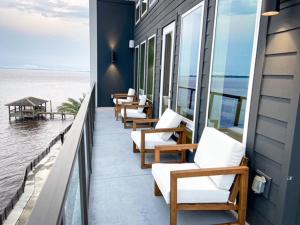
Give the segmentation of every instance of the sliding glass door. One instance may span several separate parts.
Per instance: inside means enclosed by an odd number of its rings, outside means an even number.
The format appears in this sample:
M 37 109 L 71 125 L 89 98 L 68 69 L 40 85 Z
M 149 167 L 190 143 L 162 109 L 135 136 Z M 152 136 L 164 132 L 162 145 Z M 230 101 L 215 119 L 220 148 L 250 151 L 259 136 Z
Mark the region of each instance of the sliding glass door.
M 139 73 L 139 94 L 143 95 L 145 92 L 145 73 L 146 55 L 146 41 L 142 43 L 141 42 L 140 48 L 140 52 Z
M 250 101 L 254 70 L 254 66 L 257 44 L 258 32 L 260 16 L 261 0 L 217 0 L 213 50 L 210 75 L 210 83 L 209 96 L 207 110 L 207 126 L 213 127 L 242 142 L 245 143 L 248 123 L 250 105 Z
M 201 40 L 203 24 L 203 13 L 204 3 L 202 2 L 181 16 L 181 23 L 180 46 L 179 59 L 177 89 L 177 98 L 176 111 L 184 117 L 191 131 L 195 130 L 194 129 L 195 113 L 196 106 L 197 86 L 199 74 L 200 48 L 201 50 Z
M 160 98 L 160 102 L 159 115 L 161 116 L 166 109 L 171 107 L 171 94 L 172 84 L 173 62 L 173 57 L 175 33 L 175 22 L 172 22 L 172 23 L 164 28 L 163 27 L 162 46 L 162 52 L 161 73 L 161 77 Z
M 154 84 L 155 70 L 155 59 L 156 41 L 156 36 L 154 35 L 148 39 L 147 52 L 147 76 L 146 81 L 147 79 L 146 86 L 146 90 L 147 98 L 152 101 L 153 101 Z
M 135 48 L 134 57 L 134 87 L 137 91 L 138 89 L 138 85 L 139 69 L 139 46 L 138 44 Z

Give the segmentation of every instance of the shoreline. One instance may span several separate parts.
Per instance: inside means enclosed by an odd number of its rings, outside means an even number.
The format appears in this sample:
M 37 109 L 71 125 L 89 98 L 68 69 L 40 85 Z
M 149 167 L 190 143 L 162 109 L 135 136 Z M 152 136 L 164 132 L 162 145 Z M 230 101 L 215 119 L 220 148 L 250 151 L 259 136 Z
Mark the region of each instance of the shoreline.
M 26 168 L 24 174 L 23 182 L 22 183 L 17 190 L 14 196 L 3 210 L 2 215 L 0 212 L 0 225 L 3 225 L 10 214 L 14 209 L 14 208 L 22 196 L 24 192 L 25 188 L 26 185 L 25 185 L 29 175 L 38 165 L 50 152 L 51 148 L 58 142 L 61 140 L 62 135 L 64 135 L 68 132 L 72 125 L 71 123 L 69 126 L 68 126 L 50 142 L 47 148 L 43 151 L 35 158 L 31 161 L 31 162 Z

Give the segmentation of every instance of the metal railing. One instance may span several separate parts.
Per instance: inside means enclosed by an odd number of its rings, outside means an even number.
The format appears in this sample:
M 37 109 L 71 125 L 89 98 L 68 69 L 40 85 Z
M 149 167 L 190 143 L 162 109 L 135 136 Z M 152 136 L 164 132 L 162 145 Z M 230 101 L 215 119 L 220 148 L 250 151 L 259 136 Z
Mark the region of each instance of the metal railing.
M 79 224 L 86 225 L 88 224 L 88 211 L 89 189 L 91 169 L 92 150 L 93 142 L 94 123 L 95 113 L 95 84 L 90 93 L 85 98 L 76 117 L 53 167 L 46 181 L 28 221 L 27 225 L 75 225 Z

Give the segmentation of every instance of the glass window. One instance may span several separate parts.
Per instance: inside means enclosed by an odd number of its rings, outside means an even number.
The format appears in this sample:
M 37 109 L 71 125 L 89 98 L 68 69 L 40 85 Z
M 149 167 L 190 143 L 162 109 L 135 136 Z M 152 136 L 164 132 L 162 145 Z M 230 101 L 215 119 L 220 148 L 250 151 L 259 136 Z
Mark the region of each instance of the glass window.
M 140 19 L 140 1 L 138 0 L 136 2 L 135 17 L 135 23 L 138 23 Z
M 258 9 L 259 0 L 242 0 L 238 1 L 230 0 L 219 0 L 218 3 L 215 32 L 215 37 L 211 73 L 210 90 L 208 112 L 208 120 L 207 125 L 215 128 L 242 142 L 244 132 L 246 112 L 246 107 L 248 96 L 249 83 L 252 58 L 255 57 L 252 50 L 256 48 L 254 41 L 257 28 L 256 21 L 260 13 Z
M 203 13 L 203 3 L 186 14 L 182 16 L 180 51 L 179 56 L 180 57 L 179 62 L 178 83 L 177 98 L 177 105 L 176 109 L 178 113 L 186 118 L 191 121 L 194 121 L 195 100 L 197 83 L 198 79 L 199 71 L 199 66 L 201 42 L 202 21 Z
M 135 47 L 134 62 L 134 86 L 137 91 L 138 89 L 138 82 L 139 72 L 138 68 L 139 62 L 139 46 L 137 46 Z
M 154 78 L 155 74 L 155 53 L 156 37 L 154 36 L 149 39 L 148 40 L 148 46 L 147 69 L 147 98 L 151 100 L 152 102 L 153 98 Z
M 146 54 L 146 42 L 145 42 L 140 45 L 140 57 L 139 74 L 139 94 L 144 94 L 145 90 L 144 92 L 145 75 L 145 70 Z
M 142 0 L 141 11 L 141 15 L 143 16 L 145 14 L 147 10 L 148 0 Z

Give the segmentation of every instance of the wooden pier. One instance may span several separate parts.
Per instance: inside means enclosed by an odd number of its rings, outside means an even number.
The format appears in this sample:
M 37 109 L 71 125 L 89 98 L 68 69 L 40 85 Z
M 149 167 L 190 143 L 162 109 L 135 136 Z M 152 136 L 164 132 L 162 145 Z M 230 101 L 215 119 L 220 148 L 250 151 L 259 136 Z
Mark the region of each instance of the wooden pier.
M 70 115 L 75 117 L 75 114 L 73 114 L 62 112 L 57 112 L 47 111 L 47 100 L 37 98 L 33 97 L 28 97 L 6 104 L 7 107 L 8 105 L 9 118 L 10 122 L 12 117 L 16 120 L 35 119 L 46 118 L 49 114 L 50 118 L 50 119 L 54 119 L 56 115 L 60 116 L 61 119 L 65 119 L 67 115 Z

